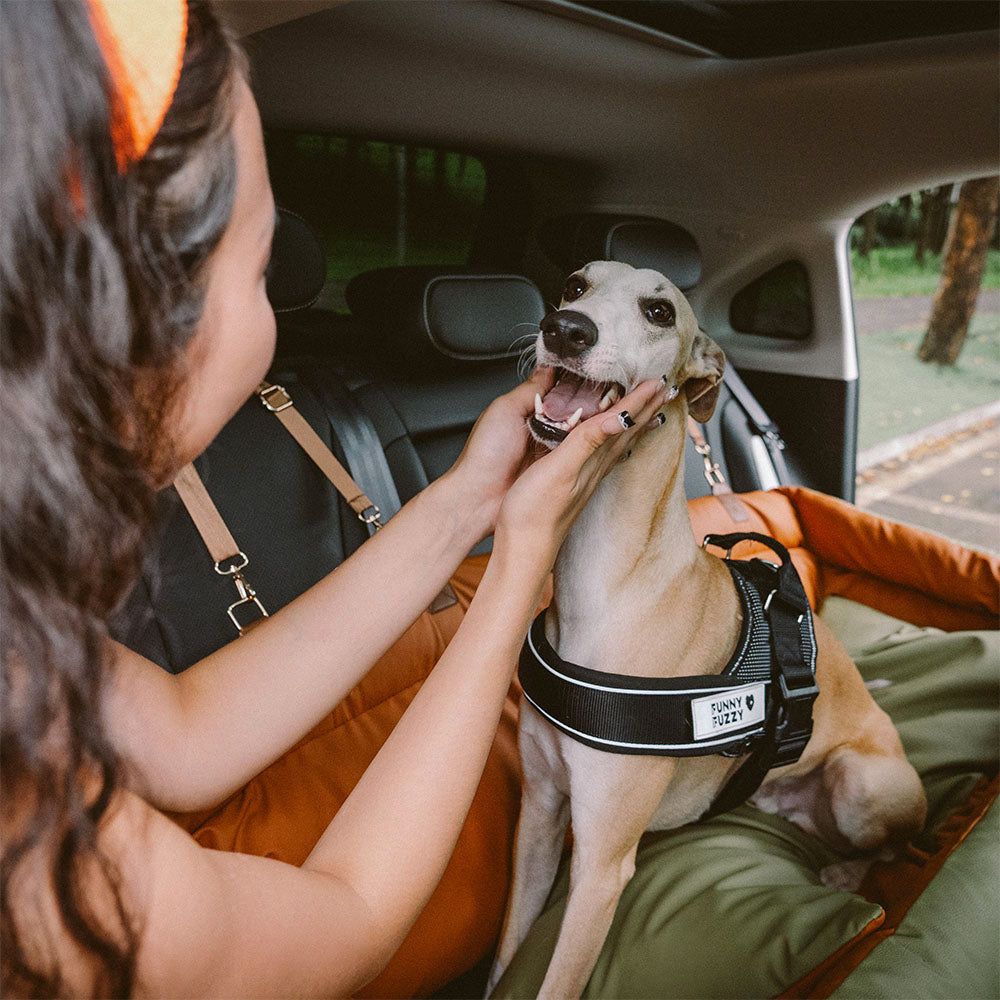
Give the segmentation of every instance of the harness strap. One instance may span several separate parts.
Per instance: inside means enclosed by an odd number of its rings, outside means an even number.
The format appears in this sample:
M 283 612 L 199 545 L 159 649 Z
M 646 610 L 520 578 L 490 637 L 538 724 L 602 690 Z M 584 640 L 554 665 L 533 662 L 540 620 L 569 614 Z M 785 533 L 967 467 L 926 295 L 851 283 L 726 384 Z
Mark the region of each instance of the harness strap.
M 545 637 L 544 612 L 534 621 L 521 653 L 518 673 L 526 699 L 557 727 L 580 742 L 608 752 L 686 757 L 712 755 L 749 756 L 723 789 L 705 816 L 732 809 L 755 791 L 769 770 L 798 760 L 812 732 L 812 706 L 819 691 L 815 683 L 815 643 L 810 605 L 786 547 L 758 532 L 707 536 L 704 543 L 730 550 L 741 541 L 752 540 L 766 545 L 780 557 L 781 565 L 758 559 L 740 561 L 726 560 L 744 608 L 741 636 L 734 654 L 721 674 L 648 678 L 588 669 L 561 659 Z
M 193 464 L 189 464 L 180 470 L 174 481 L 174 485 L 213 561 L 216 574 L 232 577 L 239 598 L 227 608 L 227 613 L 240 637 L 269 615 L 244 573 L 250 561 L 236 542 L 207 491 Z M 254 616 L 245 621 L 245 611 L 250 611 Z
M 733 491 L 726 481 L 718 462 L 714 460 L 711 448 L 704 435 L 698 422 L 689 415 L 687 419 L 688 432 L 697 453 L 702 457 L 704 465 L 704 476 L 714 496 L 722 505 L 733 522 L 741 522 L 749 520 L 749 513 L 747 507 Z
M 608 752 L 643 755 L 696 756 L 727 752 L 744 753 L 748 741 L 763 735 L 769 679 L 746 683 L 724 674 L 665 678 L 613 674 L 592 670 L 561 659 L 546 638 L 543 612 L 533 622 L 519 660 L 519 678 L 525 696 L 540 713 L 576 740 Z M 745 632 L 737 649 L 746 648 Z
M 263 406 L 273 413 L 334 487 L 344 498 L 372 534 L 382 528 L 382 511 L 369 498 L 335 457 L 316 432 L 295 408 L 292 398 L 283 386 L 262 381 L 255 391 Z M 458 603 L 458 598 L 448 580 L 427 608 L 432 615 Z M 377 439 L 371 444 L 381 452 L 381 445 Z M 394 484 L 389 484 L 395 494 Z M 398 504 L 398 495 L 394 498 Z
M 721 790 L 702 818 L 706 819 L 735 808 L 755 792 L 771 769 L 793 763 L 799 759 L 812 733 L 812 708 L 819 691 L 815 678 L 815 642 L 808 643 L 809 661 L 803 656 L 803 633 L 812 630 L 811 607 L 787 549 L 773 538 L 757 533 L 736 533 L 726 535 L 706 535 L 703 544 L 730 550 L 742 540 L 753 540 L 765 545 L 778 554 L 782 561 L 775 569 L 775 587 L 765 602 L 773 651 L 774 677 L 777 687 L 765 727 L 766 737 Z

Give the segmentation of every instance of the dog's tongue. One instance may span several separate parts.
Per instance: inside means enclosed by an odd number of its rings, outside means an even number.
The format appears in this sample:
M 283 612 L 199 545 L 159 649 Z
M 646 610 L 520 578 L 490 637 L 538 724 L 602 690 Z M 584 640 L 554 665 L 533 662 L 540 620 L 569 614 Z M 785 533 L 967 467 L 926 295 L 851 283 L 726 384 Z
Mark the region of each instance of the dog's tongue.
M 564 371 L 559 382 L 542 398 L 545 417 L 554 422 L 568 420 L 578 408 L 584 409 L 580 420 L 584 420 L 597 412 L 601 400 L 608 389 L 607 384 L 587 381 L 573 374 Z

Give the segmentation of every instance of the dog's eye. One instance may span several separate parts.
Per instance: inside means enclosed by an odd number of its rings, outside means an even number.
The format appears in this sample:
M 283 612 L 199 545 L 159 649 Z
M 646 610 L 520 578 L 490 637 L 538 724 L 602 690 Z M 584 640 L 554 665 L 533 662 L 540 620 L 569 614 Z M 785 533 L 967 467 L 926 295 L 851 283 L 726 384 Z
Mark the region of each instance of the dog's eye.
M 663 326 L 670 326 L 674 324 L 676 316 L 673 304 L 667 300 L 651 300 L 644 303 L 642 307 L 643 314 L 651 322 Z
M 563 291 L 562 297 L 564 301 L 568 302 L 573 301 L 581 297 L 587 289 L 587 284 L 581 277 L 574 275 L 569 278 Z

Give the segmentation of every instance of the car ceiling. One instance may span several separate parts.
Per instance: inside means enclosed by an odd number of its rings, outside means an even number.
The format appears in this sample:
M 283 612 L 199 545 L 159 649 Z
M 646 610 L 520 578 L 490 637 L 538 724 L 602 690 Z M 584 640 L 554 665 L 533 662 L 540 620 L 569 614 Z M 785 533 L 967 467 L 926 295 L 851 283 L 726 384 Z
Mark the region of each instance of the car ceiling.
M 700 203 L 784 215 L 799 205 L 829 216 L 853 214 L 893 193 L 944 180 L 989 173 L 997 169 L 997 33 L 985 32 L 873 44 L 835 51 L 751 60 L 704 59 L 578 21 L 524 5 L 488 0 L 357 0 L 261 31 L 250 37 L 255 85 L 266 124 L 527 154 L 588 166 L 601 194 L 602 177 L 622 201 L 664 199 L 680 206 Z
M 573 4 L 698 45 L 707 53 L 732 58 L 753 58 L 848 47 L 875 42 L 999 29 L 1000 7 L 994 0 L 949 0 L 945 3 L 922 0 L 738 0 L 577 0 Z
M 244 34 L 264 125 L 505 154 L 518 158 L 529 186 L 535 226 L 560 213 L 585 210 L 635 213 L 665 218 L 690 230 L 701 246 L 705 277 L 691 298 L 701 320 L 725 334 L 731 294 L 782 259 L 799 258 L 821 279 L 813 283 L 814 307 L 827 324 L 808 346 L 765 345 L 731 331 L 725 346 L 731 356 L 772 370 L 827 371 L 855 378 L 850 297 L 843 254 L 847 227 L 864 210 L 906 191 L 996 172 L 1000 141 L 996 30 L 886 41 L 830 50 L 742 60 L 713 57 L 683 41 L 624 24 L 562 0 L 352 0 L 276 24 L 285 2 L 236 3 L 245 23 L 253 12 L 264 28 Z M 534 259 L 526 270 L 546 287 L 545 260 Z

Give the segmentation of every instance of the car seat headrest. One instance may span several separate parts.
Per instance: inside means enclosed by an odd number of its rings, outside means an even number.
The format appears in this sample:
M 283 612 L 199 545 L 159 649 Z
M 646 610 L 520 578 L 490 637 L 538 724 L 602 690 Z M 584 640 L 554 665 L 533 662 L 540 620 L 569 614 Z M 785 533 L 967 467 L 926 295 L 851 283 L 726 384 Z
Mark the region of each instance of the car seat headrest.
M 697 243 L 691 234 L 677 225 L 653 217 L 596 213 L 580 213 L 549 220 L 539 234 L 540 243 L 547 255 L 568 273 L 593 260 L 612 260 L 624 262 L 638 268 L 651 268 L 662 273 L 684 292 L 695 286 L 701 275 L 701 255 Z
M 274 237 L 266 282 L 267 296 L 275 312 L 285 312 L 308 307 L 315 302 L 323 288 L 326 278 L 326 257 L 319 242 L 302 217 L 284 208 L 278 208 Z
M 518 275 L 468 272 L 431 266 L 385 268 L 360 274 L 350 281 L 345 292 L 349 309 L 382 350 L 384 363 L 407 370 L 439 370 L 441 366 L 515 358 L 536 336 L 545 308 L 540 291 L 529 279 Z

